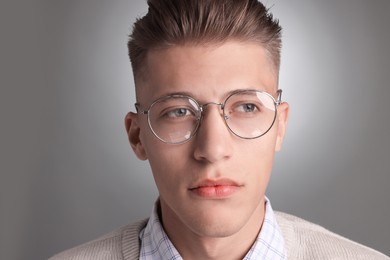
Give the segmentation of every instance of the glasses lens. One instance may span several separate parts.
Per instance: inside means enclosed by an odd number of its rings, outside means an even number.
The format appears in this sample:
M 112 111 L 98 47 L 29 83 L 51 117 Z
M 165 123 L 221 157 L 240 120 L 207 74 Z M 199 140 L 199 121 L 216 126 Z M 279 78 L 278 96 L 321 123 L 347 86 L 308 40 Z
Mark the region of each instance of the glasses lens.
M 149 123 L 152 130 L 158 138 L 167 143 L 177 144 L 182 143 L 190 139 L 194 134 L 198 126 L 200 115 L 200 111 L 199 107 L 195 101 L 188 97 L 168 97 L 158 101 L 151 106 L 149 113 Z
M 250 139 L 259 137 L 267 133 L 274 123 L 276 116 L 276 108 L 274 99 L 268 93 L 257 91 L 242 91 L 244 92 L 239 92 L 232 95 L 226 100 L 224 111 L 226 122 L 231 131 L 240 137 Z

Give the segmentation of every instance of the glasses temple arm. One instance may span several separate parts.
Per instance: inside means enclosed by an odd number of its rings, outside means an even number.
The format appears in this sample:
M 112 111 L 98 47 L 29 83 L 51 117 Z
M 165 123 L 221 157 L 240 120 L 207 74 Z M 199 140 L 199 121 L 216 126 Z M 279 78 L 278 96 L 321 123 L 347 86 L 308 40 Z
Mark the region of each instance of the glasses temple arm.
M 276 105 L 280 105 L 282 102 L 282 89 L 278 89 L 277 91 L 277 95 L 279 96 L 277 96 Z
M 146 115 L 147 113 L 148 115 L 148 111 L 141 110 L 140 108 L 140 104 L 139 103 L 135 103 L 134 105 L 137 113 Z

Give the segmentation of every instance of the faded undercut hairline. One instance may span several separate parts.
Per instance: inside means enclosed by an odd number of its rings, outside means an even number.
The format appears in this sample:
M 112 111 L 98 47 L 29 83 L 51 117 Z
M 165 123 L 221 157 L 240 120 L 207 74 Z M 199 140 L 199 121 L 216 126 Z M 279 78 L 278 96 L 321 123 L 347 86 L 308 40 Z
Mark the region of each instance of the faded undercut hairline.
M 155 51 L 164 50 L 177 47 L 219 47 L 227 43 L 231 42 L 235 42 L 245 44 L 256 44 L 263 48 L 266 57 L 270 64 L 272 72 L 278 81 L 280 66 L 280 61 L 276 63 L 271 52 L 264 46 L 264 44 L 258 41 L 245 39 L 230 38 L 223 41 L 198 41 L 194 42 L 192 41 L 188 41 L 184 43 L 178 44 L 173 44 L 156 46 L 144 52 L 145 57 L 142 57 L 142 63 L 137 66 L 137 70 L 133 69 L 133 73 L 136 89 L 139 83 L 148 79 L 148 73 L 151 73 L 148 67 L 148 61 L 147 57 L 151 51 Z

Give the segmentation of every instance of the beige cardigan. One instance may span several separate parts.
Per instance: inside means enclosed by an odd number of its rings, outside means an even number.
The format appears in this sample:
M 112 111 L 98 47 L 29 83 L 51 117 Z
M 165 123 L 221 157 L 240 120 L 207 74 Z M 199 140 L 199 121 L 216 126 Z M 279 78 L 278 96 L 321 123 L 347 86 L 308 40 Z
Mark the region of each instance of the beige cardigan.
M 349 259 L 354 260 L 359 259 L 363 260 L 378 259 L 390 259 L 390 258 L 374 250 L 364 246 L 331 232 L 320 226 L 288 214 L 279 212 L 275 212 L 276 219 L 283 234 L 285 241 L 288 259 L 292 260 L 297 259 L 323 259 L 342 260 Z M 139 233 L 145 226 L 148 220 L 143 220 L 119 229 L 95 240 L 63 252 L 49 259 L 52 260 L 134 260 L 139 258 L 140 244 Z

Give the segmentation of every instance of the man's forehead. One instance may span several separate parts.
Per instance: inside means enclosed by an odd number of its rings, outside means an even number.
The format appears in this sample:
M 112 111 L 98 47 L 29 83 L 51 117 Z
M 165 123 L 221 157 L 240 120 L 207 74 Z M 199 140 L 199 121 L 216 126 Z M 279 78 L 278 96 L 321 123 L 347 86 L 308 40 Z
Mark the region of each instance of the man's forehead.
M 143 76 L 137 81 L 137 98 L 142 92 L 142 96 L 155 97 L 165 94 L 179 92 L 197 92 L 199 85 L 213 86 L 217 86 L 221 93 L 227 93 L 239 89 L 257 89 L 270 92 L 276 91 L 277 83 L 277 74 L 271 62 L 268 57 L 267 52 L 262 46 L 256 43 L 249 42 L 236 42 L 233 41 L 220 44 L 194 45 L 175 46 L 150 50 L 147 55 Z
M 143 79 L 148 79 L 148 74 L 152 73 L 152 71 L 148 71 L 149 63 L 154 60 L 159 60 L 163 56 L 167 57 L 167 53 L 177 58 L 185 56 L 192 54 L 201 54 L 205 55 L 210 54 L 211 56 L 214 51 L 223 46 L 230 45 L 232 51 L 250 46 L 256 46 L 269 60 L 270 64 L 273 64 L 272 58 L 269 52 L 261 43 L 253 41 L 247 40 L 243 40 L 229 39 L 225 41 L 216 41 L 194 42 L 188 42 L 181 44 L 158 46 L 151 48 L 145 52 L 145 58 L 142 64 L 142 73 L 139 73 L 144 75 Z M 275 67 L 275 72 L 278 72 L 278 68 Z M 256 59 L 256 55 L 252 58 Z

